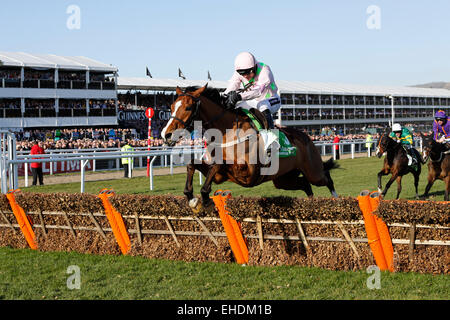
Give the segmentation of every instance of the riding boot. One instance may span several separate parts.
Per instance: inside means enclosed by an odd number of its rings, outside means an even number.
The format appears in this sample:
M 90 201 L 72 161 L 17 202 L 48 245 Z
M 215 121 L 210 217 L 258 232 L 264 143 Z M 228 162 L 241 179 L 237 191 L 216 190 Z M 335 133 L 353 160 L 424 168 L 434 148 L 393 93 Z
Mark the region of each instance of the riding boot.
M 270 129 L 274 129 L 274 123 L 272 115 L 270 111 L 270 110 L 267 109 L 263 111 L 263 113 L 266 118 L 268 125 L 268 126 L 269 131 Z

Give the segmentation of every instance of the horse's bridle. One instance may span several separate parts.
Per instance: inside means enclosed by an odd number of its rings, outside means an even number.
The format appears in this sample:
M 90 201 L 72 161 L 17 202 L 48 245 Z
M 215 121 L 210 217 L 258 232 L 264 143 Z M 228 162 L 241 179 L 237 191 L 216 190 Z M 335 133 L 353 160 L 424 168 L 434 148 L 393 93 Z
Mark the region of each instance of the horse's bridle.
M 383 143 L 381 143 L 383 138 L 385 134 L 382 134 L 379 139 L 378 142 L 375 154 L 378 155 L 381 151 L 382 150 L 384 155 L 384 153 L 388 150 L 385 150 L 385 147 L 388 147 L 381 144 Z
M 196 119 L 198 115 L 199 109 L 201 102 L 199 97 L 196 97 L 188 93 L 184 93 L 179 95 L 179 97 L 187 96 L 193 99 L 195 103 L 185 108 L 186 111 L 191 111 L 191 114 L 187 120 L 185 121 L 179 118 L 174 115 L 169 118 L 170 119 L 171 118 L 178 121 L 183 125 L 186 130 L 190 131 L 194 129 L 193 123 Z
M 175 116 L 171 116 L 169 119 L 171 118 L 178 121 L 183 125 L 186 130 L 190 131 L 194 129 L 193 122 L 196 120 L 198 120 L 198 116 L 201 103 L 200 97 L 196 97 L 188 93 L 183 93 L 178 96 L 180 97 L 187 96 L 193 99 L 195 104 L 192 105 L 185 108 L 186 111 L 191 111 L 191 114 L 187 120 L 185 121 Z M 217 115 L 213 117 L 204 123 L 205 128 L 206 127 L 216 121 L 223 117 L 225 113 L 227 110 L 223 109 L 223 111 Z

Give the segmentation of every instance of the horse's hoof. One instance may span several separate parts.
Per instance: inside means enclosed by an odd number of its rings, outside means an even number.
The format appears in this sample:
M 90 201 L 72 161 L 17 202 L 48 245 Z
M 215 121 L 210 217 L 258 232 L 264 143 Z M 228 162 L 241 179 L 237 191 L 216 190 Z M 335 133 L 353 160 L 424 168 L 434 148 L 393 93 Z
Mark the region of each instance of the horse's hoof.
M 207 214 L 211 214 L 215 212 L 215 205 L 213 201 L 211 201 L 207 202 L 209 203 L 203 204 L 203 208 L 204 210 Z
M 194 198 L 189 201 L 189 206 L 194 213 L 197 214 L 202 210 L 202 205 L 198 198 Z

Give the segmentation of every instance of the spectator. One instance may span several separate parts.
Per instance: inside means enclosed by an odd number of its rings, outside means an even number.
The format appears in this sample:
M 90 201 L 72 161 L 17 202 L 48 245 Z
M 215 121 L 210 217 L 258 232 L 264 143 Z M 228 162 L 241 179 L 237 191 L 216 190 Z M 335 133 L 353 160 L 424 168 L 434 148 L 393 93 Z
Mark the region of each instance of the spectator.
M 31 166 L 33 178 L 33 182 L 32 184 L 33 186 L 37 185 L 37 180 L 39 177 L 39 183 L 40 185 L 44 185 L 43 179 L 42 164 L 43 163 L 38 162 L 34 162 L 30 164 L 32 165 Z M 39 142 L 35 140 L 33 144 L 33 147 L 31 148 L 30 155 L 34 155 L 45 154 L 45 152 L 43 148 L 43 142 L 39 141 Z M 31 158 L 34 159 L 40 159 L 38 158 Z
M 370 152 L 372 145 L 373 138 L 371 134 L 369 132 L 366 137 L 366 147 L 369 151 L 367 152 L 369 152 L 369 156 L 370 156 Z
M 114 129 L 112 129 L 114 128 L 110 129 L 108 135 L 109 139 L 111 139 L 115 140 L 116 138 L 116 133 Z
M 340 158 L 340 150 L 339 146 L 340 140 L 339 135 L 335 134 L 333 141 L 334 145 L 335 152 L 335 156 L 336 160 L 339 160 Z
M 132 157 L 130 158 L 122 158 L 122 163 L 124 170 L 124 177 L 127 178 L 131 178 L 132 176 L 133 163 L 133 159 Z M 130 146 L 128 142 L 122 142 L 121 145 L 121 152 L 134 151 L 134 147 Z M 131 174 L 129 177 L 129 172 L 131 172 Z

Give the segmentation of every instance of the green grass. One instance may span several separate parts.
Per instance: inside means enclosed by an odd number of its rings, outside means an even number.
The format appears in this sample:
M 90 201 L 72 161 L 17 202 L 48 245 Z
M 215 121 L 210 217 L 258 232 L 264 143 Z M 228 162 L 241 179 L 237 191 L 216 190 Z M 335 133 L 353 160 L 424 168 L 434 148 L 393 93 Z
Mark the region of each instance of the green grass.
M 288 266 L 271 267 L 251 266 L 244 267 L 234 264 L 184 262 L 149 259 L 139 257 L 117 256 L 98 256 L 75 253 L 51 252 L 39 252 L 23 249 L 0 248 L 0 299 L 117 299 L 194 300 L 201 299 L 238 300 L 271 299 L 275 300 L 330 299 L 360 300 L 377 299 L 448 299 L 449 276 L 424 274 L 381 272 L 381 289 L 368 289 L 366 283 L 370 275 L 363 271 L 352 272 L 332 271 L 315 268 Z M 70 290 L 67 286 L 67 281 L 71 274 L 67 274 L 67 268 L 73 264 L 80 268 L 80 289 Z
M 448 299 L 449 276 L 411 273 L 381 273 L 381 290 L 369 290 L 365 282 L 370 275 L 363 271 L 350 272 L 293 266 L 265 267 L 248 266 L 244 267 L 234 264 L 185 262 L 149 259 L 141 257 L 84 255 L 76 253 L 52 252 L 40 252 L 7 248 L 0 248 L 0 299 L 178 299 L 182 300 L 211 299 L 227 300 L 232 299 L 284 299 L 343 299 L 347 300 L 388 299 Z M 363 189 L 376 190 L 376 175 L 382 165 L 382 160 L 375 158 L 338 160 L 341 167 L 331 172 L 339 195 L 356 197 Z M 155 191 L 149 191 L 149 178 L 138 178 L 90 182 L 86 182 L 85 191 L 96 195 L 102 188 L 112 188 L 118 193 L 159 195 L 164 194 L 182 195 L 185 181 L 185 173 L 171 176 L 154 176 Z M 214 185 L 212 190 L 231 189 L 234 196 L 305 196 L 304 192 L 276 190 L 270 182 L 248 189 L 229 183 L 218 186 Z M 63 192 L 80 193 L 80 183 L 24 187 L 23 192 Z M 79 265 L 81 273 L 81 290 L 68 290 L 66 283 L 69 276 L 66 271 L 70 265 Z M 412 174 L 403 178 L 402 198 L 414 199 L 414 192 Z M 432 190 L 437 194 L 436 200 L 441 200 L 443 196 L 443 183 L 438 180 Z M 327 187 L 313 187 L 316 196 L 330 196 Z M 425 188 L 427 168 L 423 168 L 419 190 L 420 195 Z M 395 182 L 387 194 L 387 199 L 395 198 L 396 188 Z M 199 181 L 196 173 L 194 183 L 195 193 L 199 193 Z M 385 176 L 383 184 L 388 180 Z
M 374 157 L 370 158 L 345 159 L 338 161 L 340 168 L 333 170 L 331 173 L 338 195 L 356 197 L 361 190 L 368 189 L 372 191 L 377 189 L 377 173 L 381 169 L 383 160 Z M 165 194 L 183 195 L 186 174 L 178 174 L 171 176 L 154 176 L 154 191 L 149 190 L 149 179 L 145 177 L 138 177 L 130 179 L 123 179 L 89 182 L 85 182 L 85 192 L 95 194 L 104 188 L 113 188 L 117 193 L 158 195 Z M 288 191 L 275 189 L 272 182 L 267 182 L 259 186 L 251 188 L 244 188 L 230 182 L 219 185 L 213 185 L 212 190 L 223 189 L 231 189 L 234 196 L 277 196 L 306 197 L 305 193 L 301 191 Z M 55 185 L 50 185 L 21 188 L 25 192 L 59 192 L 80 193 L 80 182 Z M 400 197 L 406 199 L 414 199 L 415 195 L 412 173 L 403 177 L 402 184 L 403 188 Z M 443 200 L 444 185 L 443 181 L 436 181 L 431 191 L 431 195 L 436 197 L 436 200 Z M 423 165 L 419 188 L 419 195 L 423 194 L 427 181 L 427 168 Z M 313 187 L 315 196 L 329 197 L 330 193 L 326 187 Z M 396 196 L 397 185 L 394 181 L 385 198 L 392 199 Z M 200 194 L 199 176 L 196 172 L 194 183 L 194 190 L 195 194 Z M 390 176 L 384 176 L 382 182 L 384 187 Z

